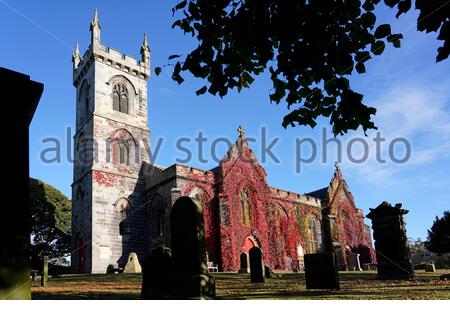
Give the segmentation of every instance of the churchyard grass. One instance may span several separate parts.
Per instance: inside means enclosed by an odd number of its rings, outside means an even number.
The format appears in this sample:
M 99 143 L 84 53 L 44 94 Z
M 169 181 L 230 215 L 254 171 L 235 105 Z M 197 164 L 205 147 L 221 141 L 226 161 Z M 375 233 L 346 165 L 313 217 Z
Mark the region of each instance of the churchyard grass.
M 434 273 L 428 273 L 421 270 L 416 272 L 417 280 L 376 280 L 376 271 L 344 272 L 339 272 L 341 291 L 329 290 L 306 290 L 304 273 L 275 272 L 273 278 L 267 279 L 265 283 L 250 283 L 250 274 L 222 273 L 213 273 L 216 280 L 217 299 L 445 299 L 450 300 L 450 281 L 439 280 L 439 276 L 444 273 L 450 273 L 449 269 L 445 270 L 439 269 Z M 99 274 L 97 275 L 66 275 L 59 278 L 49 278 L 47 287 L 40 287 L 39 281 L 32 282 L 32 299 L 139 299 L 141 284 L 141 274 Z

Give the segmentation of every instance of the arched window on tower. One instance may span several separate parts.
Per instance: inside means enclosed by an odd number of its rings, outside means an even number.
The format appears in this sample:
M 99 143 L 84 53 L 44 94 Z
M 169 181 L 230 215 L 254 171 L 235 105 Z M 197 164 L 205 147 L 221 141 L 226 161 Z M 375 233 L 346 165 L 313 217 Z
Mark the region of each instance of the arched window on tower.
M 90 108 L 89 91 L 89 86 L 88 81 L 84 80 L 80 88 L 79 95 L 80 116 L 80 119 L 84 119 L 88 116 Z
M 128 113 L 129 111 L 129 95 L 127 87 L 122 83 L 119 82 L 113 85 L 113 110 L 118 111 L 124 113 Z
M 108 151 L 110 151 L 112 156 L 112 163 L 116 165 L 122 165 L 129 166 L 132 161 L 138 161 L 135 159 L 138 148 L 136 141 L 132 135 L 128 130 L 120 129 L 113 132 L 111 136 L 111 148 L 108 148 Z
M 120 139 L 118 140 L 113 143 L 113 164 L 129 165 L 130 149 L 127 141 Z
M 246 226 L 251 226 L 252 222 L 251 211 L 250 192 L 247 188 L 243 188 L 240 193 L 242 217 L 243 224 Z

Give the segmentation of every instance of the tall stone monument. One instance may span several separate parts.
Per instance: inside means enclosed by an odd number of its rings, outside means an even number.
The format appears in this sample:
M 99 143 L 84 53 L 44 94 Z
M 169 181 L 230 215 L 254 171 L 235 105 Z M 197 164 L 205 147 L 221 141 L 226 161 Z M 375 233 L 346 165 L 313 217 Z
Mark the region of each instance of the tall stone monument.
M 3 194 L 4 199 L 14 199 L 14 212 L 10 214 L 3 214 L 0 226 L 0 299 L 31 299 L 30 272 L 30 260 L 29 251 L 31 226 L 29 204 L 29 127 L 43 90 L 43 84 L 32 81 L 29 76 L 8 69 L 0 68 L 0 84 L 3 95 L 2 107 L 4 123 L 2 130 L 4 155 L 2 159 L 2 167 L 14 174 L 13 182 L 9 183 Z M 12 98 L 12 102 L 7 101 Z
M 48 278 L 48 256 L 44 256 L 43 259 L 43 268 L 41 276 L 41 287 L 45 287 L 47 286 Z
M 250 271 L 250 276 L 251 282 L 256 283 L 261 283 L 265 282 L 265 270 L 262 250 L 258 247 L 254 247 L 249 250 Z
M 171 226 L 172 273 L 170 277 L 171 295 L 175 298 L 211 298 L 215 296 L 215 284 L 214 279 L 208 272 L 205 247 L 205 240 L 203 220 L 203 210 L 199 201 L 186 197 L 180 197 L 172 207 L 170 220 Z
M 397 204 L 394 206 L 385 201 L 376 208 L 371 210 L 367 217 L 372 220 L 373 235 L 375 242 L 375 247 L 378 265 L 377 268 L 379 278 L 402 279 L 415 278 L 414 270 L 411 261 L 411 256 L 406 233 L 406 224 L 404 220 L 404 215 L 408 213 L 408 210 L 402 209 L 402 204 Z

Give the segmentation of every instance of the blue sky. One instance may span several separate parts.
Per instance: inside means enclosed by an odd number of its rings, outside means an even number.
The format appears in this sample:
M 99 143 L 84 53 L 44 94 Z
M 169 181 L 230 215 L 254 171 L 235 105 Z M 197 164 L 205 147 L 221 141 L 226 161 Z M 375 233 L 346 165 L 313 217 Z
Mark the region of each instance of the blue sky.
M 386 163 L 378 163 L 375 156 L 374 131 L 368 133 L 369 156 L 367 161 L 358 164 L 350 162 L 344 154 L 351 138 L 364 137 L 361 131 L 341 137 L 344 150 L 341 169 L 359 207 L 367 212 L 384 200 L 394 203 L 401 202 L 410 212 L 407 216 L 408 236 L 425 238 L 435 216 L 449 209 L 450 155 L 450 60 L 435 64 L 436 50 L 439 44 L 435 39 L 436 34 L 417 33 L 415 25 L 416 13 L 411 13 L 396 20 L 394 11 L 380 7 L 378 23 L 391 22 L 394 32 L 402 32 L 405 38 L 400 49 L 387 48 L 384 54 L 366 63 L 367 74 L 351 76 L 352 88 L 365 95 L 364 102 L 379 109 L 375 120 L 381 135 L 387 140 L 380 148 Z M 195 44 L 192 39 L 171 28 L 173 20 L 171 8 L 176 1 L 128 1 L 125 8 L 122 1 L 20 1 L 0 0 L 0 36 L 2 46 L 0 52 L 1 66 L 29 74 L 34 80 L 45 83 L 45 90 L 30 129 L 30 175 L 41 179 L 71 196 L 72 164 L 66 160 L 67 145 L 66 129 L 75 125 L 75 89 L 72 85 L 72 71 L 71 56 L 77 41 L 83 54 L 90 40 L 89 26 L 94 8 L 98 8 L 102 28 L 101 41 L 106 45 L 138 58 L 144 31 L 148 33 L 152 56 L 152 68 L 166 64 L 168 55 L 188 52 Z M 276 105 L 268 103 L 271 84 L 266 74 L 257 79 L 251 88 L 239 94 L 233 93 L 222 99 L 208 95 L 197 97 L 194 91 L 203 85 L 201 81 L 188 77 L 182 85 L 174 84 L 167 69 L 158 77 L 153 75 L 149 81 L 149 123 L 152 133 L 151 140 L 165 139 L 156 162 L 162 165 L 169 165 L 185 154 L 175 148 L 177 138 L 186 137 L 195 138 L 200 130 L 208 139 L 205 145 L 209 150 L 213 138 L 225 137 L 233 141 L 237 136 L 236 128 L 243 123 L 248 136 L 258 139 L 258 143 L 250 144 L 261 161 L 260 128 L 267 127 L 269 141 L 277 137 L 281 138 L 273 150 L 281 163 L 275 163 L 269 159 L 264 165 L 271 186 L 303 193 L 326 186 L 330 180 L 336 155 L 333 144 L 329 144 L 327 162 L 322 162 L 322 127 L 331 137 L 331 131 L 325 119 L 314 129 L 303 127 L 285 129 L 281 127 L 282 116 L 287 112 L 284 104 Z M 300 173 L 296 172 L 295 143 L 296 139 L 312 138 L 318 145 L 318 158 L 310 164 L 302 164 Z M 387 158 L 389 142 L 399 137 L 408 139 L 411 145 L 411 158 L 405 163 L 397 164 Z M 62 140 L 62 162 L 58 164 L 45 164 L 40 161 L 40 152 L 51 145 L 41 142 L 50 136 Z M 208 169 L 216 165 L 210 154 L 206 154 L 207 165 L 193 159 L 190 165 Z M 358 159 L 361 143 L 353 143 L 353 156 Z M 400 144 L 396 144 L 396 156 L 401 159 L 404 149 Z M 221 157 L 227 148 L 220 144 L 215 153 Z M 188 144 L 194 153 L 198 151 L 195 142 Z M 305 145 L 302 155 L 306 158 L 309 151 Z

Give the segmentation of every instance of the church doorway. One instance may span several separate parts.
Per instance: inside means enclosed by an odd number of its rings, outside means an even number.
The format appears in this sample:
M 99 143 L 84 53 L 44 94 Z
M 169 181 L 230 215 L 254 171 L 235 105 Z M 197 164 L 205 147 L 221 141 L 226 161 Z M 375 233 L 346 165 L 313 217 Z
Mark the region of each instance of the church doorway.
M 242 251 L 247 254 L 248 254 L 249 250 L 255 246 L 255 242 L 249 237 L 248 237 L 244 239 L 242 247 Z

